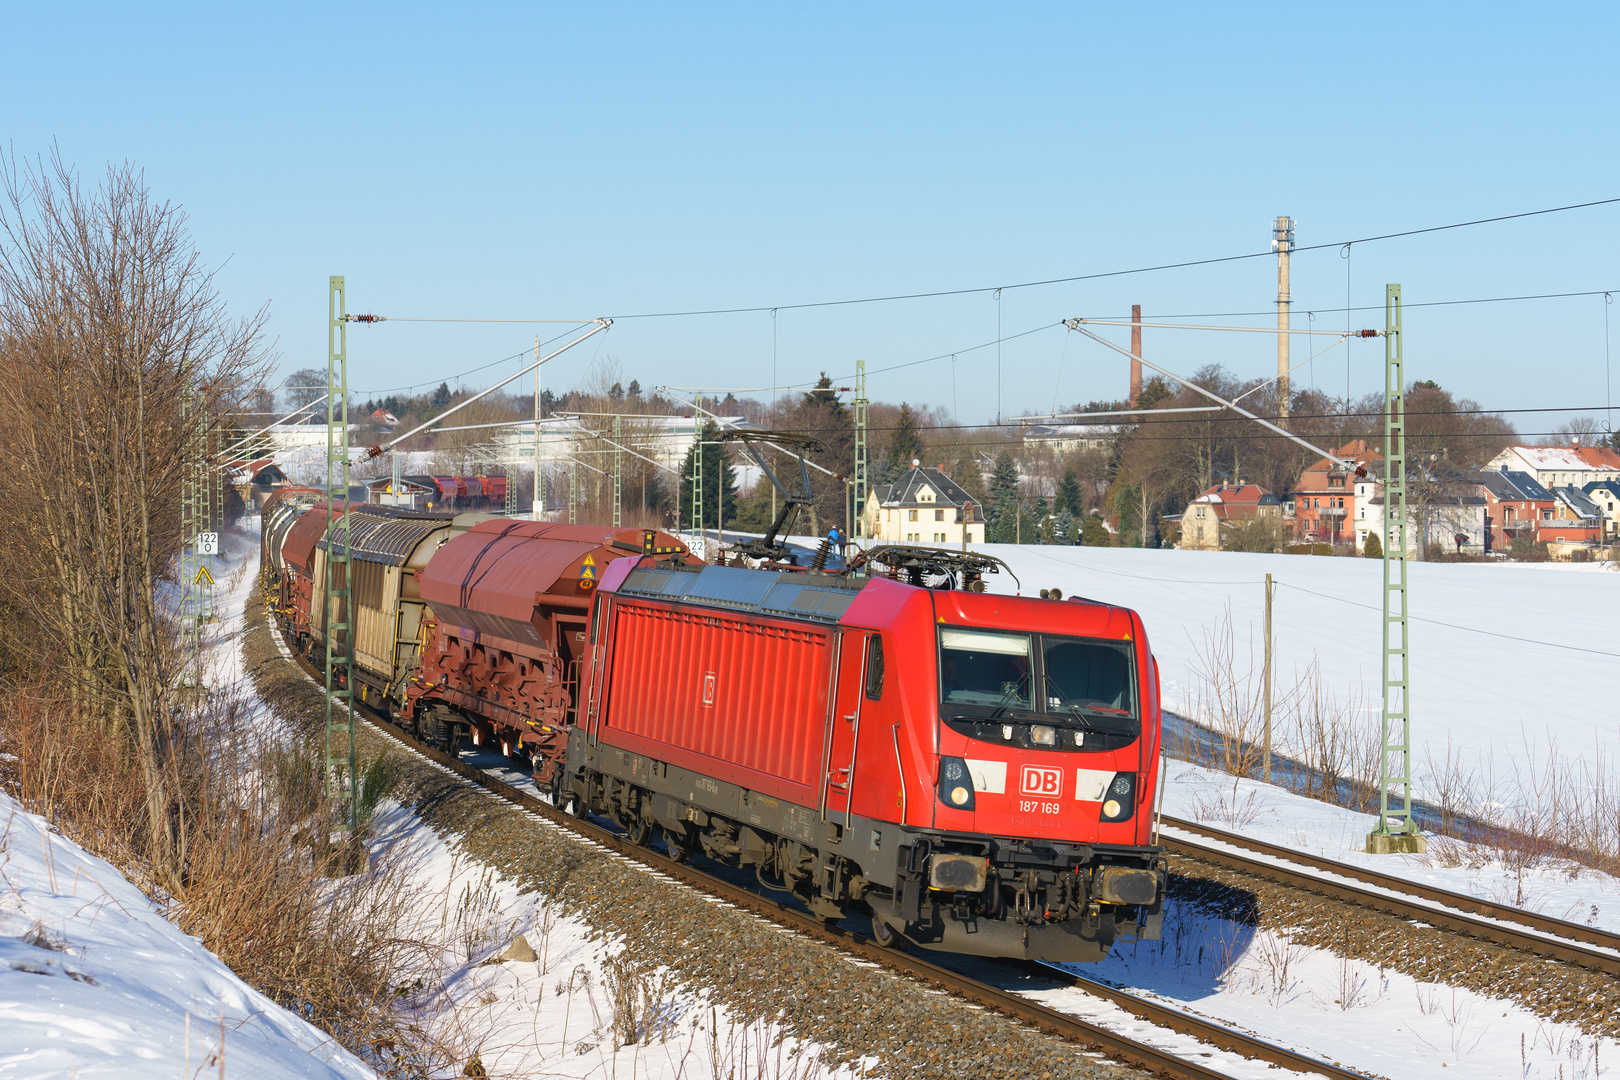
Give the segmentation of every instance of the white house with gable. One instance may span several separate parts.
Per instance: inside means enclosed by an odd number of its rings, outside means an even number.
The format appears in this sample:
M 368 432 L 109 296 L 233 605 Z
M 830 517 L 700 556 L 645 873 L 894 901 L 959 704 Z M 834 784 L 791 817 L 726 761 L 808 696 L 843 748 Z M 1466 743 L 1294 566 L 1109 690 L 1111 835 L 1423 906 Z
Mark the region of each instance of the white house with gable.
M 923 468 L 914 460 L 913 467 L 892 484 L 871 487 L 860 527 L 863 535 L 879 543 L 961 546 L 965 535 L 968 544 L 984 543 L 985 519 L 976 501 L 938 468 Z

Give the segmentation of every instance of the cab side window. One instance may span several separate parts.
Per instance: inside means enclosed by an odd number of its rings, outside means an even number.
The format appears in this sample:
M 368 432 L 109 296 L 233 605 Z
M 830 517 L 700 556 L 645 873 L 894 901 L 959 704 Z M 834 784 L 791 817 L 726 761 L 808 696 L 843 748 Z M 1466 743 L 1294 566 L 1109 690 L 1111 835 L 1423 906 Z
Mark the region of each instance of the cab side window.
M 870 640 L 867 655 L 865 675 L 865 696 L 870 700 L 880 700 L 883 686 L 884 666 L 882 639 L 881 635 L 874 634 Z

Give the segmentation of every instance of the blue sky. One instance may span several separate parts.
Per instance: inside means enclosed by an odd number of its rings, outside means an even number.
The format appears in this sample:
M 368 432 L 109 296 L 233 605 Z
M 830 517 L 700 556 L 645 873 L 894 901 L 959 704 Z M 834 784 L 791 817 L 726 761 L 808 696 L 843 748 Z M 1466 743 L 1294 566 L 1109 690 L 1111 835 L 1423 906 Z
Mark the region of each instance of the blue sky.
M 126 157 L 142 165 L 155 192 L 186 206 L 196 241 L 236 310 L 269 302 L 283 370 L 324 362 L 325 276 L 346 274 L 351 310 L 398 316 L 567 318 L 805 302 L 999 285 L 1267 250 L 1272 217 L 1293 214 L 1302 246 L 1618 196 L 1612 5 L 1538 11 L 1503 5 L 1416 6 L 1414 14 L 1360 6 L 996 6 L 622 5 L 280 6 L 27 5 L 7 14 L 12 54 L 0 69 L 0 132 L 19 156 L 59 148 L 88 175 Z M 1273 259 L 1026 289 L 990 294 L 776 312 L 775 382 L 800 385 L 825 370 L 843 381 L 865 357 L 874 398 L 940 404 L 970 422 L 1124 393 L 1125 367 L 1102 348 L 1050 329 L 1002 343 L 999 378 L 994 339 L 1012 335 L 1077 315 L 1266 312 L 1230 323 L 1269 324 L 1275 296 Z M 1345 302 L 1381 306 L 1385 281 L 1401 281 L 1408 302 L 1620 288 L 1620 203 L 1606 207 L 1295 256 L 1295 326 L 1343 327 Z M 1408 310 L 1408 370 L 1493 407 L 1603 406 L 1607 398 L 1603 297 Z M 645 385 L 772 386 L 773 318 L 755 314 L 619 321 L 608 334 L 548 365 L 547 385 L 569 386 L 608 356 Z M 351 384 L 365 391 L 436 382 L 520 351 L 549 326 L 390 323 L 351 332 Z M 1148 332 L 1146 352 L 1177 371 L 1219 361 L 1242 376 L 1275 373 L 1274 338 Z M 1377 346 L 1337 348 L 1295 378 L 1357 395 L 1382 386 Z M 1521 430 L 1548 430 L 1562 415 L 1519 417 Z M 876 370 L 955 351 L 958 359 Z

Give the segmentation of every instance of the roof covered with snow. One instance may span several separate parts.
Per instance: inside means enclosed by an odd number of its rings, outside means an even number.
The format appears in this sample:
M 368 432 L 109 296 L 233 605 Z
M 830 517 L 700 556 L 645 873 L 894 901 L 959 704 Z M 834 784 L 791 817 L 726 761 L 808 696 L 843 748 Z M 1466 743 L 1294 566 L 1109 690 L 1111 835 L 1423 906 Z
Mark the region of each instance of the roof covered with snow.
M 1208 488 L 1191 502 L 1196 503 L 1260 506 L 1280 505 L 1280 501 L 1275 494 L 1264 488 L 1254 484 L 1228 485 L 1223 483 Z
M 883 507 L 955 506 L 959 508 L 970 502 L 975 502 L 972 521 L 980 521 L 977 504 L 967 491 L 937 468 L 913 467 L 892 484 L 873 486 L 873 500 Z M 920 497 L 927 489 L 937 497 L 930 501 L 923 501 Z
M 1524 467 L 1538 471 L 1558 470 L 1567 471 L 1620 471 L 1620 455 L 1606 448 L 1590 447 L 1547 447 L 1513 446 L 1505 449 L 1496 461 L 1510 456 L 1524 462 Z

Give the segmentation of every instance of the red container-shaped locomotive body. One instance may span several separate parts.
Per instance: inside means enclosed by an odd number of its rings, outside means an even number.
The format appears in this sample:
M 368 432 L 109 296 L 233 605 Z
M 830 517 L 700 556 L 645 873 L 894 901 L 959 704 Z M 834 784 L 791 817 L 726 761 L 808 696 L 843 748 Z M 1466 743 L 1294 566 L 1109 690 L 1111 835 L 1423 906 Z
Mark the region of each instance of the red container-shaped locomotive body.
M 894 580 L 626 561 L 609 568 L 596 594 L 582 712 L 571 731 L 562 798 L 611 817 L 638 840 L 660 827 L 676 855 L 695 852 L 775 878 L 826 919 L 866 908 L 879 941 L 900 935 L 925 946 L 966 953 L 1076 961 L 1099 960 L 1120 934 L 1157 937 L 1168 875 L 1159 849 L 1150 843 L 1160 735 L 1158 675 L 1139 616 L 1114 606 L 916 587 Z
M 419 670 L 410 682 L 401 716 L 422 737 L 454 755 L 465 732 L 478 744 L 496 743 L 508 754 L 528 754 L 537 784 L 552 785 L 565 749 L 565 730 L 575 722 L 591 603 L 600 577 L 615 561 L 646 556 L 656 560 L 685 554 L 686 548 L 667 533 L 641 529 L 492 519 L 482 520 L 444 542 L 418 576 L 420 598 L 429 605 L 433 616 L 423 625 Z

